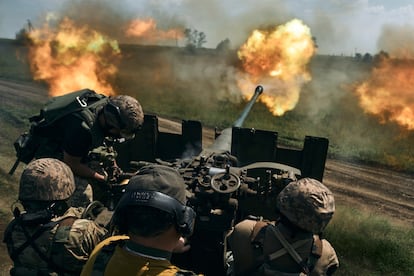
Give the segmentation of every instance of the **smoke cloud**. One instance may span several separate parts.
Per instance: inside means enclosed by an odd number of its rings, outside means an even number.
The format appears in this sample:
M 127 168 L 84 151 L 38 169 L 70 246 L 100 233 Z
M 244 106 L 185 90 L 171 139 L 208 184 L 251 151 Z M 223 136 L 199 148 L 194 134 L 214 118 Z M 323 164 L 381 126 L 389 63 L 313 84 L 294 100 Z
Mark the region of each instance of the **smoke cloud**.
M 385 132 L 384 127 L 374 118 L 364 113 L 358 104 L 357 98 L 353 95 L 351 86 L 362 79 L 369 73 L 364 65 L 356 63 L 352 57 L 356 52 L 367 53 L 361 45 L 369 45 L 375 30 L 368 29 L 370 17 L 364 17 L 360 11 L 366 11 L 366 5 L 356 5 L 347 1 L 324 1 L 316 14 L 312 2 L 300 1 L 264 0 L 259 2 L 252 0 L 245 0 L 242 5 L 237 0 L 222 1 L 218 0 L 200 1 L 185 0 L 141 1 L 142 6 L 131 9 L 132 0 L 111 1 L 107 0 L 66 1 L 58 13 L 61 18 L 67 16 L 81 25 L 86 25 L 122 43 L 135 43 L 134 39 L 124 36 L 124 27 L 133 19 L 153 18 L 160 29 L 189 28 L 205 32 L 207 42 L 204 46 L 214 48 L 224 39 L 229 38 L 231 47 L 229 51 L 219 54 L 212 54 L 207 51 L 200 51 L 195 55 L 174 50 L 153 54 L 148 48 L 140 56 L 134 56 L 132 48 L 124 48 L 123 78 L 130 76 L 140 79 L 140 84 L 126 81 L 118 86 L 124 91 L 144 91 L 151 86 L 151 93 L 146 94 L 161 102 L 163 93 L 170 91 L 181 91 L 176 94 L 176 101 L 182 101 L 184 106 L 195 109 L 211 104 L 228 101 L 235 103 L 241 102 L 241 96 L 235 83 L 241 68 L 235 51 L 246 41 L 253 29 L 260 29 L 285 23 L 294 18 L 299 18 L 310 27 L 312 35 L 316 40 L 320 56 L 315 58 L 310 66 L 310 70 L 312 81 L 304 87 L 298 105 L 287 117 L 294 115 L 306 117 L 306 123 L 301 127 L 309 135 L 317 135 L 328 130 L 331 141 L 345 147 L 360 147 L 380 152 L 391 147 L 383 141 L 387 139 L 392 141 L 400 129 L 391 126 L 392 131 Z M 377 48 L 402 57 L 413 57 L 411 51 L 414 40 L 414 27 L 388 24 L 383 27 L 377 44 Z M 176 40 L 166 46 L 185 46 L 185 40 Z M 356 33 L 366 32 L 365 36 L 355 44 Z M 372 8 L 369 12 L 376 15 L 385 11 L 380 8 Z M 321 56 L 327 53 L 332 53 L 338 56 Z M 342 48 L 348 50 L 340 53 L 336 49 Z M 157 109 L 148 102 L 147 108 Z M 358 0 L 358 4 L 367 4 Z
M 414 58 L 414 47 L 413 49 L 414 41 L 414 26 L 410 25 L 402 25 L 404 26 L 396 25 L 385 25 L 383 28 L 377 43 L 379 49 L 383 50 L 389 54 L 393 57 L 400 58 Z

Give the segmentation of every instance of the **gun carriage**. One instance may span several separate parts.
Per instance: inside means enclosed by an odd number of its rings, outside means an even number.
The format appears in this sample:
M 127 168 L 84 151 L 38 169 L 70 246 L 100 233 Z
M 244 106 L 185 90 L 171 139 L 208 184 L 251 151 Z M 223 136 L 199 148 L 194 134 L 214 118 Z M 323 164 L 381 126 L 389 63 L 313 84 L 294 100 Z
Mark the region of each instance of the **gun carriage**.
M 180 134 L 159 131 L 158 116 L 146 114 L 142 132 L 132 140 L 119 144 L 111 144 L 91 152 L 92 159 L 105 168 L 110 176 L 104 203 L 109 209 L 114 208 L 130 178 L 140 167 L 150 163 L 159 163 L 174 167 L 180 172 L 186 182 L 189 199 L 188 203 L 197 213 L 194 232 L 191 238 L 191 248 L 189 252 L 174 255 L 173 260 L 181 266 L 206 275 L 224 275 L 226 271 L 226 264 L 225 260 L 227 251 L 226 238 L 235 224 L 250 215 L 261 216 L 272 219 L 275 214 L 272 203 L 280 191 L 292 180 L 304 177 L 310 177 L 322 181 L 329 142 L 326 138 L 310 136 L 305 137 L 302 149 L 285 148 L 277 144 L 278 133 L 274 132 L 242 127 L 244 121 L 257 99 L 264 90 L 259 86 L 239 117 L 231 127 L 216 133 L 214 142 L 208 148 L 202 149 L 202 124 L 198 121 L 182 120 Z M 111 170 L 114 159 L 124 172 L 120 175 L 114 175 L 115 171 Z

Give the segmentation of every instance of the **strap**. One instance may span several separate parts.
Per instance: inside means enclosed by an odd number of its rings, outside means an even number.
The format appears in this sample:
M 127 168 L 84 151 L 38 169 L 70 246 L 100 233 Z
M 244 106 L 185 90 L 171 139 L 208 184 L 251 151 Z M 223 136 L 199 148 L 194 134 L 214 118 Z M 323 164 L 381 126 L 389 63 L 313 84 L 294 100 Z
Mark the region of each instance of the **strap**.
M 97 255 L 94 263 L 92 271 L 91 276 L 99 276 L 104 275 L 104 274 L 107 264 L 111 258 L 115 251 L 115 249 L 117 245 L 121 245 L 122 246 L 124 244 L 125 240 L 119 240 L 115 241 L 111 241 L 108 245 L 105 245 Z
M 72 227 L 73 223 L 79 218 L 71 216 L 70 217 L 66 217 L 63 219 L 59 221 L 59 228 L 63 226 L 70 227 Z
M 29 246 L 32 246 L 37 252 L 38 247 L 35 245 L 35 241 L 46 231 L 52 228 L 57 223 L 53 223 L 53 226 L 51 223 L 41 226 L 31 237 L 21 220 L 19 219 L 16 224 L 19 224 L 22 228 L 24 234 L 26 238 L 26 241 L 19 247 L 10 255 L 10 258 L 14 261 L 16 260 L 17 256 L 21 254 L 21 252 Z M 44 254 L 41 251 L 40 254 Z
M 91 129 L 95 121 L 97 115 L 96 114 L 96 109 L 108 103 L 109 99 L 110 98 L 102 98 L 84 108 L 78 113 L 72 113 L 76 116 L 77 116 L 82 119 L 85 123 L 84 127 L 87 129 Z
M 289 242 L 285 239 L 283 235 L 277 227 L 270 227 L 270 228 L 279 240 L 283 246 L 297 263 L 301 266 L 304 273 L 306 273 L 306 275 L 309 275 L 309 269 L 307 265 L 296 251 Z
M 251 241 L 255 243 L 259 243 L 263 244 L 264 235 L 258 235 L 262 233 L 261 231 L 263 228 L 264 227 L 270 224 L 270 221 L 264 220 L 260 220 L 258 221 L 257 221 L 253 228 L 253 231 L 251 235 Z
M 319 235 L 313 235 L 313 239 L 312 252 L 311 252 L 314 256 L 318 258 L 322 256 L 323 244 L 321 239 Z
M 45 261 L 51 269 L 55 270 L 55 272 L 62 272 L 73 273 L 74 271 L 61 267 L 55 263 L 52 259 L 45 255 L 35 242 L 44 232 L 53 228 L 57 224 L 61 223 L 62 221 L 64 225 L 66 219 L 73 219 L 71 216 L 60 221 L 53 221 L 41 226 L 31 237 L 24 224 L 25 223 L 19 223 L 22 228 L 24 234 L 26 238 L 26 242 L 21 246 L 13 253 L 13 257 L 11 256 L 12 260 L 18 256 L 22 251 L 30 245 L 33 248 L 43 261 Z M 73 225 L 73 220 L 72 223 Z M 53 243 L 52 246 L 53 248 Z
M 275 252 L 268 255 L 268 260 L 272 261 L 284 255 L 288 252 L 286 248 L 281 248 L 281 249 Z M 292 248 L 296 249 L 307 243 L 309 241 L 306 239 L 302 240 L 299 240 L 290 245 L 292 246 Z
M 254 264 L 253 266 L 246 275 L 248 275 L 252 273 L 263 264 L 265 260 L 265 256 L 263 253 L 263 248 L 266 230 L 267 226 L 271 223 L 273 225 L 271 221 L 265 220 L 264 220 L 260 217 L 261 218 L 256 218 L 252 220 L 256 220 L 256 224 L 254 225 L 253 230 L 251 236 L 251 244 L 252 244 L 255 257 Z

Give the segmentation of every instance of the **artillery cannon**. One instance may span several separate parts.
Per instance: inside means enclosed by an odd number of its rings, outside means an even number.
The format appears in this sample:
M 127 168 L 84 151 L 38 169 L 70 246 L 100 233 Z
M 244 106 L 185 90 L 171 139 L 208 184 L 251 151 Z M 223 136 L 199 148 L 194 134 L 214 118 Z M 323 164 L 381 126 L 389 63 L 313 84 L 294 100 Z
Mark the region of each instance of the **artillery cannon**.
M 278 133 L 274 132 L 242 127 L 244 121 L 257 99 L 263 91 L 263 86 L 257 86 L 254 94 L 239 117 L 232 126 L 217 133 L 215 141 L 208 147 L 202 150 L 202 124 L 197 121 L 183 120 L 181 134 L 163 132 L 159 131 L 157 116 L 146 114 L 142 132 L 132 140 L 121 144 L 113 144 L 114 149 L 117 153 L 116 163 L 131 177 L 139 167 L 149 163 L 160 163 L 174 167 L 180 172 L 186 183 L 189 196 L 188 204 L 197 212 L 194 233 L 191 238 L 191 250 L 185 253 L 173 256 L 173 261 L 182 267 L 207 275 L 224 275 L 226 271 L 225 259 L 227 248 L 227 236 L 235 224 L 249 215 L 259 215 L 273 220 L 275 213 L 272 203 L 281 190 L 292 180 L 303 177 L 311 177 L 322 181 L 329 141 L 325 138 L 305 136 L 303 149 L 293 149 L 277 146 Z M 105 204 L 112 209 L 128 181 L 124 178 L 117 182 L 110 183 L 110 201 Z

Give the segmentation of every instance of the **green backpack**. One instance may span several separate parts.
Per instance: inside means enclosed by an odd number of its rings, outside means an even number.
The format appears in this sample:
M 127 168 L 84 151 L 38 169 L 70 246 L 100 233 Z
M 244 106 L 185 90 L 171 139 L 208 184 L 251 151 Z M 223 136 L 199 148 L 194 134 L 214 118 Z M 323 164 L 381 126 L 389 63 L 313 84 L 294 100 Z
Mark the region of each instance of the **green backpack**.
M 18 166 L 19 162 L 28 163 L 34 158 L 38 149 L 44 140 L 51 137 L 54 133 L 53 124 L 60 119 L 69 114 L 73 113 L 84 121 L 84 126 L 87 128 L 91 128 L 95 120 L 95 114 L 94 109 L 107 103 L 109 98 L 105 95 L 99 94 L 92 90 L 88 89 L 83 89 L 81 90 L 72 92 L 64 95 L 51 98 L 41 110 L 39 114 L 29 118 L 30 124 L 30 130 L 21 134 L 14 143 L 17 159 L 9 173 L 11 176 Z

